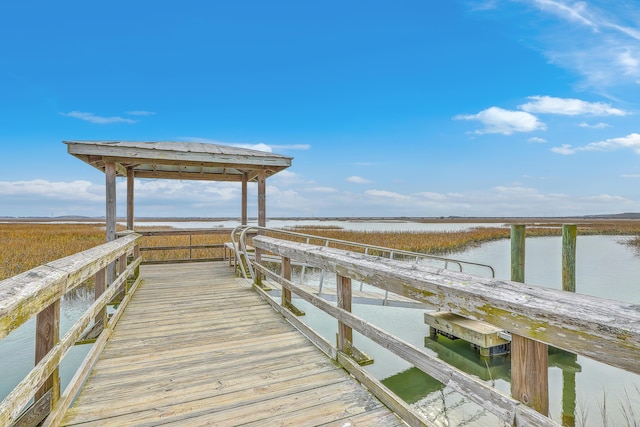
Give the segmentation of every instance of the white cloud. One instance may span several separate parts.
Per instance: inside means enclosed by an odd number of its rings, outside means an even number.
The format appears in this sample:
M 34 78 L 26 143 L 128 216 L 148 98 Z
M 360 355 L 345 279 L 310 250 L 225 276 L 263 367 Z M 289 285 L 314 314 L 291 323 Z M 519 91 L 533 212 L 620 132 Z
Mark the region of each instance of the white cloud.
M 595 129 L 602 129 L 607 128 L 610 126 L 606 123 L 600 122 L 595 124 L 591 124 L 584 122 L 583 122 L 578 125 L 581 127 Z
M 592 21 L 586 9 L 587 5 L 583 2 L 577 2 L 570 4 L 565 4 L 567 2 L 551 0 L 533 0 L 533 3 L 541 9 L 557 15 L 567 20 L 579 23 L 595 29 L 597 29 L 597 25 Z
M 547 140 L 543 138 L 537 137 L 532 137 L 528 139 L 528 142 L 533 143 L 547 143 Z
M 527 112 L 507 110 L 497 107 L 491 107 L 474 115 L 459 115 L 454 117 L 454 119 L 461 120 L 476 120 L 480 122 L 484 125 L 484 129 L 474 131 L 478 134 L 492 134 L 497 133 L 506 135 L 510 135 L 516 132 L 532 132 L 538 130 L 544 130 L 546 127 L 544 123 L 540 122 L 536 116 Z
M 128 111 L 125 113 L 129 115 L 140 116 L 151 116 L 157 114 L 154 112 L 142 110 L 134 110 L 132 111 Z
M 351 183 L 358 184 L 366 184 L 371 182 L 371 181 L 359 176 L 351 176 L 347 178 L 346 177 L 346 181 Z
M 640 179 L 640 174 L 623 174 L 622 177 L 625 178 L 636 179 Z
M 34 196 L 41 198 L 60 200 L 84 200 L 92 202 L 104 200 L 104 188 L 97 186 L 88 181 L 79 180 L 68 182 L 55 182 L 39 179 L 26 181 L 0 181 L 0 195 L 10 197 L 26 198 Z
M 583 146 L 574 147 L 568 144 L 565 144 L 559 147 L 552 148 L 551 151 L 561 154 L 573 154 L 579 151 L 612 151 L 620 149 L 630 149 L 636 152 L 636 154 L 640 154 L 640 134 L 636 133 L 632 133 L 624 137 L 614 138 L 608 139 L 603 141 L 593 142 Z
M 68 113 L 59 113 L 64 116 L 75 118 L 97 124 L 127 123 L 131 124 L 137 122 L 137 120 L 130 119 L 117 116 L 107 117 L 101 116 L 97 116 L 93 113 L 89 112 L 72 111 Z
M 544 25 L 537 25 L 536 29 L 541 28 L 545 31 L 538 33 L 538 44 L 530 43 L 543 52 L 552 63 L 583 76 L 583 84 L 604 92 L 613 86 L 637 85 L 640 77 L 640 33 L 637 22 L 637 1 L 622 0 L 614 2 L 602 2 L 603 7 L 599 8 L 597 2 L 548 0 L 534 0 L 525 3 L 536 8 L 551 19 Z M 537 16 L 532 21 L 538 22 L 542 19 Z M 556 17 L 561 21 L 558 25 Z
M 430 192 L 418 192 L 420 193 L 415 193 L 414 196 L 427 200 L 442 200 L 446 199 L 446 196 L 442 194 L 438 193 Z
M 605 116 L 610 115 L 623 116 L 627 113 L 619 109 L 613 108 L 610 104 L 599 102 L 588 102 L 577 99 L 569 98 L 561 98 L 546 96 L 531 96 L 527 98 L 533 101 L 521 105 L 517 108 L 530 113 L 540 113 L 566 115 L 588 115 Z
M 338 190 L 332 187 L 313 187 L 308 189 L 308 191 L 312 192 L 323 193 L 334 193 L 338 192 Z
M 363 193 L 367 196 L 370 196 L 376 198 L 394 199 L 399 200 L 407 200 L 411 198 L 406 195 L 401 195 L 403 194 L 382 190 L 368 190 Z
M 562 144 L 561 146 L 557 147 L 553 147 L 552 146 L 551 151 L 558 154 L 566 155 L 570 155 L 576 153 L 576 149 L 569 144 Z

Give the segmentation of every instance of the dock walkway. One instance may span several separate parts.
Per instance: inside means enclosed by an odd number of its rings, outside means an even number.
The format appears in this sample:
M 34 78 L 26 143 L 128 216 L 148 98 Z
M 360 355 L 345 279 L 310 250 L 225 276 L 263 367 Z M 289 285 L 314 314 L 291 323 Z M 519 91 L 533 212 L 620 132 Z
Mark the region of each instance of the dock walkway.
M 61 425 L 216 425 L 324 425 L 353 426 L 376 425 L 386 426 L 405 425 L 400 419 L 302 335 L 256 293 L 223 262 L 142 266 L 143 281 L 124 313 L 74 405 L 68 411 Z

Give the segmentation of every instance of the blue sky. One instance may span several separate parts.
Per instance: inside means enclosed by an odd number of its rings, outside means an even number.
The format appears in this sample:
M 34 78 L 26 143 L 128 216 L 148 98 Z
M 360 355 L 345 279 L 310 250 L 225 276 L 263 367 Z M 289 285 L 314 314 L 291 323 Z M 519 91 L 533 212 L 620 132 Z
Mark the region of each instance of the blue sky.
M 233 1 L 163 1 L 58 2 L 26 1 L 0 3 L 0 142 L 3 160 L 0 170 L 0 216 L 104 215 L 104 175 L 66 153 L 65 140 L 199 141 L 259 148 L 294 157 L 293 167 L 268 179 L 267 216 L 537 216 L 640 212 L 640 6 L 636 0 L 567 1 L 562 0 L 496 1 Z M 177 181 L 137 181 L 135 213 L 139 216 L 239 216 L 240 184 Z M 256 215 L 255 186 L 251 186 L 250 216 Z M 124 192 L 120 190 L 118 213 L 124 214 Z

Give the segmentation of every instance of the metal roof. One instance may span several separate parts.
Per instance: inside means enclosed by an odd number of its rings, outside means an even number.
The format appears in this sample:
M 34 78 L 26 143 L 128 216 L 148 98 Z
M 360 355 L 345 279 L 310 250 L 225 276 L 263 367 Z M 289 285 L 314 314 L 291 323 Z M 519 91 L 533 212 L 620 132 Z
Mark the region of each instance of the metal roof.
M 241 181 L 245 173 L 248 181 L 256 181 L 259 170 L 266 170 L 267 177 L 291 166 L 292 157 L 261 151 L 209 143 L 173 142 L 86 141 L 63 141 L 66 145 L 69 153 L 103 172 L 105 171 L 105 163 L 111 162 L 116 163 L 117 176 L 126 176 L 127 168 L 132 168 L 136 178 L 147 178 L 220 181 Z

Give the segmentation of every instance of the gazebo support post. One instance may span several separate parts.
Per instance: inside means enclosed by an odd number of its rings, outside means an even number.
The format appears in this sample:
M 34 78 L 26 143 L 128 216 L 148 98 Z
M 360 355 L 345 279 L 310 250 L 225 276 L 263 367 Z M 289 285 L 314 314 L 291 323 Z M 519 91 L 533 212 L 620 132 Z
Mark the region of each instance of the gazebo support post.
M 130 166 L 127 170 L 127 230 L 134 230 L 134 171 Z
M 105 164 L 106 186 L 106 241 L 109 242 L 115 240 L 116 236 L 116 168 L 114 163 L 110 162 Z
M 258 173 L 258 226 L 262 227 L 266 227 L 266 172 L 263 168 Z
M 266 172 L 263 168 L 258 171 L 257 181 L 258 185 L 258 227 L 266 227 Z M 256 248 L 255 255 L 257 263 L 261 263 L 262 250 Z M 262 281 L 262 275 L 258 272 L 255 279 L 257 285 L 261 287 L 263 286 Z M 264 234 L 263 230 L 259 230 L 257 234 Z
M 248 193 L 247 184 L 248 180 L 247 173 L 242 174 L 242 196 L 241 219 L 241 225 L 247 225 L 247 203 Z
M 116 167 L 114 162 L 107 162 L 105 165 L 106 187 L 106 241 L 109 242 L 116 240 Z M 115 278 L 115 261 L 107 265 L 107 287 L 111 284 Z

